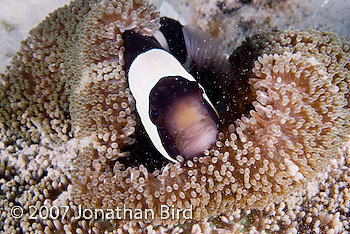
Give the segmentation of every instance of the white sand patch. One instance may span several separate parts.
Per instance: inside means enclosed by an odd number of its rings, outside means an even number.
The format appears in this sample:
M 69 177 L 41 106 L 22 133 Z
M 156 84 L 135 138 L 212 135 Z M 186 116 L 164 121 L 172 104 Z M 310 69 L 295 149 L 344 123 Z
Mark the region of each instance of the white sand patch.
M 327 31 L 336 33 L 340 36 L 350 40 L 350 13 L 350 0 L 310 0 L 306 1 L 300 0 L 289 0 L 296 3 L 302 3 L 299 14 L 301 14 L 299 20 L 292 24 L 287 27 L 290 28 L 297 28 L 305 30 L 309 28 L 321 31 Z
M 19 49 L 21 41 L 25 39 L 28 35 L 28 32 L 44 19 L 49 13 L 53 11 L 59 7 L 69 3 L 69 0 L 49 0 L 51 1 L 43 0 L 0 0 L 0 8 L 2 9 L 0 17 L 0 72 L 4 71 L 6 66 L 9 64 L 11 59 Z

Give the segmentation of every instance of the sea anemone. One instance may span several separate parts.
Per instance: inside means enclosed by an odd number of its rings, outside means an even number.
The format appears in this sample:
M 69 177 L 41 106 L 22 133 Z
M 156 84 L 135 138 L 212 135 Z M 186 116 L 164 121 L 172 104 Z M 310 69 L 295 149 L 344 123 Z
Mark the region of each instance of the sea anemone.
M 160 220 L 160 205 L 166 205 L 170 207 L 192 209 L 193 213 L 192 223 L 196 220 L 204 222 L 211 218 L 223 215 L 230 217 L 237 208 L 251 209 L 252 208 L 263 209 L 274 201 L 280 201 L 299 189 L 309 180 L 314 178 L 316 172 L 322 169 L 330 159 L 336 156 L 343 140 L 347 138 L 348 130 L 347 88 L 343 87 L 347 80 L 334 82 L 322 59 L 330 55 L 325 52 L 321 58 L 315 56 L 315 51 L 308 54 L 293 48 L 293 39 L 289 39 L 285 49 L 277 42 L 273 40 L 274 46 L 268 46 L 268 40 L 261 39 L 255 45 L 264 44 L 265 51 L 256 49 L 253 53 L 262 55 L 255 60 L 245 60 L 250 72 L 237 78 L 241 80 L 246 76 L 251 103 L 242 110 L 252 109 L 246 115 L 234 120 L 232 124 L 223 129 L 214 148 L 205 152 L 203 156 L 190 160 L 175 164 L 170 163 L 158 170 L 150 173 L 145 166 L 129 167 L 118 162 L 112 163 L 97 158 L 91 159 L 94 152 L 91 147 L 84 148 L 85 153 L 80 156 L 77 166 L 76 193 L 74 201 L 84 204 L 88 207 L 100 207 L 106 209 L 125 205 L 134 209 L 154 209 L 158 215 L 151 221 L 153 225 L 166 223 L 172 225 L 187 222 L 182 216 L 177 220 Z M 267 48 L 280 48 L 281 54 L 275 53 L 267 54 Z M 343 48 L 342 42 L 332 34 L 328 35 L 338 42 L 334 47 Z M 339 60 L 343 56 L 348 56 L 347 50 L 339 55 Z M 315 38 L 322 39 L 321 34 L 315 32 Z M 267 34 L 268 39 L 278 33 Z M 135 154 L 128 157 L 143 157 Z M 85 194 L 84 198 L 79 194 Z
M 332 34 L 313 31 L 306 32 L 292 31 L 265 33 L 247 40 L 230 58 L 236 77 L 227 88 L 228 96 L 222 101 L 233 114 L 224 122 L 214 147 L 205 151 L 203 155 L 186 161 L 180 156 L 177 163 L 162 162 L 163 166 L 153 170 L 142 164 L 130 165 L 121 160 L 127 158 L 140 158 L 153 156 L 140 150 L 129 152 L 138 136 L 135 130 L 138 125 L 134 101 L 127 84 L 127 75 L 124 69 L 122 32 L 132 30 L 143 35 L 152 35 L 159 27 L 159 14 L 152 5 L 143 1 L 76 1 L 56 11 L 31 32 L 2 78 L 0 115 L 2 147 L 0 171 L 2 189 L 1 216 L 0 221 L 5 232 L 33 231 L 82 233 L 93 232 L 195 232 L 230 230 L 234 233 L 250 225 L 243 222 L 247 216 L 260 220 L 259 213 L 274 209 L 275 202 L 285 202 L 292 193 L 306 188 L 306 183 L 332 159 L 336 157 L 349 132 L 349 43 Z M 110 220 L 97 216 L 87 220 L 74 218 L 80 208 L 87 209 L 110 209 L 123 208 L 144 210 L 151 209 L 155 217 L 126 218 Z M 29 220 L 29 205 L 37 207 L 69 206 L 69 214 L 62 219 L 43 219 Z M 190 218 L 183 214 L 165 220 L 161 215 L 162 206 L 178 210 L 189 210 Z M 24 207 L 24 217 L 16 220 L 11 214 L 12 208 L 17 205 Z

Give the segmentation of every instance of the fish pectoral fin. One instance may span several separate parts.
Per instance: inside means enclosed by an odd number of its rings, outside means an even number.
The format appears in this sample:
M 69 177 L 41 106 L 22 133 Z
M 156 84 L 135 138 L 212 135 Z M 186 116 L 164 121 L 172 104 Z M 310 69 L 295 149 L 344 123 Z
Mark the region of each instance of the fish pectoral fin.
M 182 29 L 185 41 L 187 52 L 191 59 L 193 64 L 201 79 L 204 79 L 200 81 L 206 87 L 206 83 L 212 81 L 208 80 L 204 80 L 207 78 L 214 77 L 216 78 L 217 85 L 227 85 L 229 82 L 231 70 L 232 70 L 231 65 L 227 57 L 220 50 L 219 45 L 215 38 L 212 37 L 208 34 L 196 27 L 186 25 Z M 214 85 L 212 84 L 207 84 L 208 85 Z

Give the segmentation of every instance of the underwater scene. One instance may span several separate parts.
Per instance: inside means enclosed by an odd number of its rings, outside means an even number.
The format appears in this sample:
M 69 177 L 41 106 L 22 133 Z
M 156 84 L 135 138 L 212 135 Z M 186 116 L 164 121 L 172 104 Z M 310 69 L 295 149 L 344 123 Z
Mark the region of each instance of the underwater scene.
M 0 233 L 139 234 L 176 233 L 191 234 L 260 233 L 269 234 L 326 233 L 324 234 L 350 233 L 350 2 L 346 0 L 73 0 L 0 0 L 3 13 L 0 20 Z

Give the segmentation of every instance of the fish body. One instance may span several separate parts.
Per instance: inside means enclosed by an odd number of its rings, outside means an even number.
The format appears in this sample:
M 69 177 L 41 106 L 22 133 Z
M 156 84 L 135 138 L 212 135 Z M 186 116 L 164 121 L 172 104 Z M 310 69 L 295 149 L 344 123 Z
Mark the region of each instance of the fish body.
M 214 94 L 210 88 L 216 88 L 210 83 L 219 84 L 221 71 L 217 73 L 215 63 L 219 62 L 219 70 L 229 66 L 226 57 L 218 53 L 217 43 L 212 39 L 195 28 L 183 26 L 170 19 L 164 19 L 159 32 L 155 33 L 155 37 L 146 37 L 131 31 L 124 32 L 125 64 L 128 75 L 129 88 L 135 99 L 137 112 L 143 127 L 150 140 L 159 153 L 171 161 L 176 162 L 176 157 L 179 155 L 186 159 L 190 159 L 201 154 L 215 143 L 219 128 L 219 116 L 214 104 L 218 102 L 220 94 Z M 211 102 L 211 98 L 215 98 L 215 103 Z M 214 75 L 217 80 L 212 81 Z M 209 89 L 210 96 L 206 95 Z

